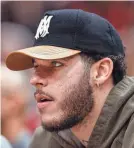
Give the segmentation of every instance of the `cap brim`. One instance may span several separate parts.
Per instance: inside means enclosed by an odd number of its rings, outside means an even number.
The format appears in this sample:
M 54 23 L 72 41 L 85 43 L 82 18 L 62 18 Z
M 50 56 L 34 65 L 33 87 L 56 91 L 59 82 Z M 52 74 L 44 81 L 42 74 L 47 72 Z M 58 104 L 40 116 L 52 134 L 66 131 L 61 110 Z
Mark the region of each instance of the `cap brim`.
M 46 46 L 42 45 L 44 46 L 37 46 L 20 50 L 16 51 L 15 51 L 10 54 L 9 55 L 6 60 L 6 64 L 8 68 L 15 71 L 28 69 L 33 67 L 32 59 L 34 58 L 46 60 L 59 59 L 67 57 L 72 56 L 81 52 L 81 51 L 69 49 L 60 47 L 50 46 Z

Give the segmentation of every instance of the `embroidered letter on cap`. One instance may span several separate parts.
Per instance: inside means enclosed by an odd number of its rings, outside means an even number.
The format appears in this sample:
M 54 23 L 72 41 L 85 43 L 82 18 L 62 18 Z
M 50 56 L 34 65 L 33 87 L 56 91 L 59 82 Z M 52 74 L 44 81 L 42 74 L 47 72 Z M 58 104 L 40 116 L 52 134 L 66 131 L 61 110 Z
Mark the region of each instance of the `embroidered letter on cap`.
M 43 37 L 44 37 L 48 34 L 49 34 L 48 30 L 49 28 L 50 22 L 53 16 L 47 16 L 47 15 L 41 20 L 36 33 L 35 38 L 37 39 L 40 37 L 38 36 Z

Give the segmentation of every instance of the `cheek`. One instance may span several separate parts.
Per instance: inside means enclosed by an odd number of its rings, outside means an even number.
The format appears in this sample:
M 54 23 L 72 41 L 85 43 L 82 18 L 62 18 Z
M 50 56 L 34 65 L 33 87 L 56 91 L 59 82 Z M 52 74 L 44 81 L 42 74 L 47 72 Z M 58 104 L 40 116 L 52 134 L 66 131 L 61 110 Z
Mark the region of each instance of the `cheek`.
M 69 87 L 74 84 L 77 84 L 81 78 L 83 74 L 83 71 L 81 67 L 79 66 L 75 66 L 67 72 L 66 73 L 64 76 L 64 78 L 62 82 L 63 82 L 63 85 L 65 82 L 66 87 Z
M 66 68 L 63 70 L 61 70 L 55 73 L 52 77 L 50 76 L 47 77 L 48 82 L 48 86 L 45 88 L 44 86 L 44 91 L 46 90 L 51 95 L 55 98 L 57 102 L 64 100 L 65 96 L 68 95 L 67 89 L 68 90 L 72 89 L 73 86 L 78 84 L 83 75 L 84 72 L 83 67 L 81 63 L 78 63 L 74 65 L 69 67 L 70 68 Z
M 54 86 L 55 84 L 55 92 L 57 93 L 57 97 L 62 97 L 62 99 L 66 97 L 64 96 L 68 94 L 65 94 L 66 90 L 70 90 L 72 87 L 73 86 L 78 84 L 83 75 L 83 72 L 79 69 L 81 68 L 77 68 L 77 67 L 68 71 L 65 71 L 63 76 L 56 80 Z

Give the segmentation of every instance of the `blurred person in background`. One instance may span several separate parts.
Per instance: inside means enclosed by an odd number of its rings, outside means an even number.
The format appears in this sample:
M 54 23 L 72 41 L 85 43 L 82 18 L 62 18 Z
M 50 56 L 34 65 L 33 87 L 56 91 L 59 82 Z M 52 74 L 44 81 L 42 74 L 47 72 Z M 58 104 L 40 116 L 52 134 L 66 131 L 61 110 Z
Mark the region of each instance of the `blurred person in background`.
M 18 71 L 33 68 L 33 74 L 31 78 L 30 83 L 36 88 L 36 92 L 34 94 L 40 114 L 42 126 L 37 129 L 31 143 L 31 148 L 75 148 L 73 147 L 82 148 L 86 147 L 89 148 L 134 148 L 134 106 L 134 78 L 126 76 L 125 54 L 124 47 L 119 35 L 113 26 L 105 19 L 95 14 L 75 9 L 63 9 L 65 10 L 50 11 L 46 12 L 40 22 L 35 37 L 35 42 L 34 47 L 23 49 L 20 51 L 12 52 L 8 57 L 6 61 L 7 67 L 12 70 Z
M 1 56 L 2 54 L 1 59 L 3 64 L 9 52 L 22 48 L 26 48 L 33 45 L 33 42 L 34 38 L 33 34 L 29 28 L 21 24 L 17 24 L 12 22 L 2 22 L 1 29 Z M 30 100 L 33 96 L 33 91 L 35 91 L 31 88 L 32 89 L 29 89 L 29 100 L 27 116 L 26 124 L 27 124 L 28 128 L 32 133 L 36 127 L 39 123 L 38 113 L 35 109 L 35 103 L 32 99 Z M 29 80 L 29 76 L 31 72 L 30 71 L 27 71 L 23 72 L 23 74 L 27 80 Z M 29 83 L 27 83 L 27 88 L 28 86 L 30 87 Z
M 19 24 L 11 22 L 2 22 L 1 29 L 1 56 L 2 54 L 1 59 L 3 64 L 9 52 L 22 48 L 26 48 L 33 45 L 33 42 L 34 38 L 33 34 L 29 28 L 21 24 Z M 35 104 L 33 100 L 32 99 L 30 100 L 33 96 L 33 90 L 32 88 L 30 89 L 29 90 L 29 106 L 27 114 L 27 120 L 26 122 L 28 127 L 31 132 L 35 129 L 39 121 L 38 116 L 37 110 L 36 112 L 35 109 Z M 22 73 L 28 81 L 29 79 L 30 71 L 26 71 Z M 30 83 L 27 83 L 27 87 L 29 84 Z M 34 107 L 34 111 L 33 109 Z
M 6 137 L 10 142 L 13 148 L 28 148 L 31 138 L 31 134 L 27 127 L 25 123 L 26 122 L 27 104 L 28 106 L 29 97 L 26 84 L 24 84 L 25 80 L 26 80 L 23 73 L 21 72 L 16 73 L 6 68 L 5 65 L 2 65 L 1 70 L 1 94 L 1 131 L 2 135 Z

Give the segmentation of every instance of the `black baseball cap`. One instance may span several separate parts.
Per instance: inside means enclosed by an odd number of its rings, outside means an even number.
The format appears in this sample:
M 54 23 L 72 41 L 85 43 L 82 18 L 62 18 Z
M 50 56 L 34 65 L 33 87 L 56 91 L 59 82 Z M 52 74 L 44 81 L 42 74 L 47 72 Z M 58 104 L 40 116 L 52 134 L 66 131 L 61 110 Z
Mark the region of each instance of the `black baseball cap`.
M 34 67 L 33 66 L 32 59 L 34 58 L 47 60 L 50 59 L 58 59 L 68 57 L 83 52 L 89 54 L 94 55 L 98 54 L 107 56 L 110 55 L 124 55 L 124 48 L 121 40 L 119 35 L 115 29 L 107 20 L 100 16 L 93 13 L 88 12 L 78 9 L 64 9 L 62 10 L 55 10 L 46 12 L 40 22 L 36 32 L 34 46 L 32 47 L 12 52 L 7 58 L 6 63 L 7 67 L 12 70 L 22 70 Z

